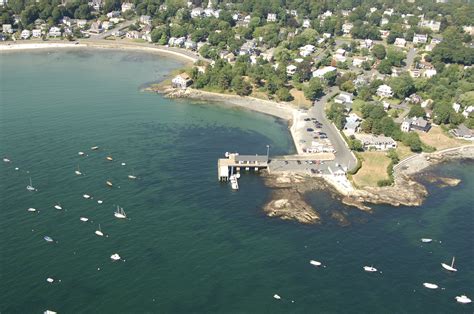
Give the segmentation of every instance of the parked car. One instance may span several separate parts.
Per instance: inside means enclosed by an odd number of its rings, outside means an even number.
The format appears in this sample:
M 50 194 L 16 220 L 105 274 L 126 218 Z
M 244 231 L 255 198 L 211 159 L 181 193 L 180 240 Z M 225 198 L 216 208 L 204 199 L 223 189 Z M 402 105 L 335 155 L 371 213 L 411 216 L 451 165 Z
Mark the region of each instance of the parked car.
M 308 133 L 309 132 L 313 132 L 315 130 L 312 128 L 307 128 Z

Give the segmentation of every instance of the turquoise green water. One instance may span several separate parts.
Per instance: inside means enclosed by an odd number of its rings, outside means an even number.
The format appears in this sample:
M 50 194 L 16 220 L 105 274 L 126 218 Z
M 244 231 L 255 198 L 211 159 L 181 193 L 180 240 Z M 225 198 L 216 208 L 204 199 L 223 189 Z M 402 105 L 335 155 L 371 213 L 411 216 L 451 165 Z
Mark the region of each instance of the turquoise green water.
M 142 54 L 104 51 L 64 52 L 57 53 L 37 52 L 0 56 L 0 153 L 13 160 L 12 164 L 1 164 L 0 313 L 36 313 L 49 309 L 64 313 L 96 312 L 111 313 L 289 313 L 327 312 L 366 313 L 397 312 L 424 313 L 472 313 L 472 306 L 456 304 L 454 297 L 462 293 L 474 298 L 474 267 L 472 195 L 474 188 L 474 163 L 450 163 L 436 171 L 463 179 L 459 187 L 444 189 L 429 185 L 431 196 L 421 208 L 395 208 L 380 206 L 372 216 L 341 205 L 324 192 L 312 193 L 307 197 L 323 214 L 325 225 L 309 226 L 267 218 L 260 209 L 270 195 L 257 175 L 244 175 L 240 181 L 241 190 L 236 193 L 216 181 L 216 160 L 226 151 L 264 154 L 269 143 L 274 154 L 292 153 L 293 148 L 285 125 L 268 116 L 210 105 L 168 100 L 138 90 L 144 83 L 159 80 L 179 63 L 170 59 Z M 342 229 L 328 218 L 335 208 L 349 213 L 353 225 Z M 441 262 L 449 261 L 454 254 L 459 271 L 455 274 L 445 273 L 440 266 Z M 131 220 L 120 221 L 112 216 L 116 203 L 124 208 Z M 434 291 L 423 289 L 422 282 L 433 282 L 446 289 Z M 362 272 L 362 266 L 372 264 L 380 270 L 381 275 Z M 322 261 L 328 267 L 316 269 L 309 264 L 310 258 Z M 38 192 L 25 190 L 30 175 Z M 421 236 L 437 240 L 429 245 L 420 245 Z M 125 261 L 112 262 L 109 256 L 118 252 Z M 99 223 L 107 238 L 93 235 Z M 61 202 L 64 212 L 53 209 L 55 202 Z M 139 179 L 131 182 L 126 176 L 133 172 Z M 115 184 L 111 190 L 104 185 L 107 178 Z M 85 176 L 74 176 L 78 164 Z M 45 235 L 51 236 L 57 243 L 43 241 Z M 87 151 L 88 157 L 78 157 L 78 151 Z M 57 279 L 52 285 L 46 282 L 47 276 Z M 84 193 L 92 195 L 94 200 L 82 199 Z M 29 207 L 39 209 L 39 213 L 26 212 Z M 80 222 L 80 216 L 88 217 L 92 222 Z M 113 162 L 105 161 L 107 154 L 115 157 Z M 97 151 L 89 150 L 94 144 L 102 148 Z M 282 300 L 273 299 L 275 292 Z

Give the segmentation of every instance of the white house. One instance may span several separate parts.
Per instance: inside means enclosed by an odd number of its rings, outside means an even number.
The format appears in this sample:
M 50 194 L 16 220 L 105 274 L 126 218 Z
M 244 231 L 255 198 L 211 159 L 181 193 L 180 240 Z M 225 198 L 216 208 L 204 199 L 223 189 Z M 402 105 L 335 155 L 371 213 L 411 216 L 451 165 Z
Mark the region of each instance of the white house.
M 466 118 L 468 118 L 470 114 L 474 111 L 474 106 L 468 106 L 462 113 L 462 115 Z
M 2 6 L 2 7 L 7 5 L 8 1 L 9 0 L 0 0 L 0 6 Z
M 299 48 L 300 52 L 299 54 L 304 57 L 308 56 L 314 52 L 315 50 L 315 46 L 309 44 Z
M 302 25 L 303 28 L 307 28 L 311 27 L 311 21 L 308 19 L 304 19 Z
M 133 10 L 135 9 L 135 5 L 133 3 L 125 2 L 126 3 L 122 3 L 121 10 L 123 12 L 130 11 L 128 10 Z
M 341 92 L 338 96 L 334 98 L 334 102 L 337 103 L 341 104 L 348 103 L 350 104 L 353 103 L 353 95 L 345 92 Z
M 274 13 L 268 13 L 267 16 L 267 22 L 275 22 L 277 19 L 277 15 Z
M 427 43 L 428 37 L 426 34 L 415 34 L 413 38 L 413 43 L 416 44 L 423 44 Z
M 355 56 L 357 57 L 353 57 L 353 60 L 352 65 L 356 67 L 361 67 L 363 63 L 364 62 L 368 61 L 368 58 L 363 56 Z
M 27 39 L 31 36 L 31 32 L 28 30 L 23 30 L 21 33 L 21 34 L 20 38 L 23 39 Z
M 59 27 L 56 27 L 54 26 L 50 28 L 48 34 L 49 37 L 60 37 L 61 35 L 61 31 Z
M 388 98 L 393 96 L 393 92 L 391 87 L 385 84 L 379 86 L 376 92 L 377 95 L 381 97 L 388 97 Z
M 173 87 L 177 88 L 186 89 L 192 82 L 192 81 L 188 74 L 184 73 L 181 73 L 174 78 L 172 79 L 172 83 Z
M 111 28 L 112 28 L 113 24 L 111 21 L 106 21 L 102 22 L 102 29 L 107 30 Z
M 404 119 L 400 127 L 402 132 L 409 132 L 410 130 L 411 125 L 411 121 L 408 119 Z
M 32 32 L 32 36 L 36 38 L 38 38 L 42 36 L 42 32 L 41 29 L 33 29 Z
M 135 30 L 131 30 L 133 31 L 128 31 L 126 34 L 126 38 L 131 39 L 139 39 L 141 37 L 139 32 Z
M 119 12 L 121 11 L 112 11 L 110 12 L 105 15 L 109 18 L 119 17 L 121 13 Z
M 434 68 L 432 69 L 426 69 L 423 74 L 424 77 L 430 78 L 436 75 L 437 73 L 436 69 Z
M 13 33 L 13 29 L 11 24 L 3 24 L 2 27 L 2 32 L 5 33 L 11 33 L 9 34 Z
M 439 32 L 441 24 L 440 22 L 437 22 L 433 20 L 426 21 L 428 20 L 421 20 L 419 24 L 420 27 L 425 27 L 430 29 L 434 32 Z
M 361 48 L 365 48 L 369 49 L 371 48 L 373 44 L 373 40 L 369 39 L 366 39 L 360 42 L 360 44 Z
M 313 78 L 314 77 L 323 78 L 325 74 L 332 72 L 335 72 L 337 69 L 335 67 L 331 66 L 328 66 L 318 69 L 312 73 Z
M 196 50 L 197 46 L 196 42 L 193 41 L 189 39 L 185 41 L 184 46 L 187 49 L 192 50 Z
M 353 27 L 353 24 L 351 23 L 344 23 L 342 26 L 343 33 L 347 35 L 348 33 L 349 35 Z
M 76 22 L 77 26 L 82 29 L 83 27 L 84 29 L 87 23 L 87 20 L 83 19 L 78 19 Z
M 353 135 L 362 143 L 364 150 L 384 150 L 393 149 L 397 147 L 396 141 L 392 139 L 394 138 L 383 136 L 377 136 L 369 134 L 361 134 L 357 133 Z
M 460 109 L 461 109 L 461 105 L 458 103 L 453 103 L 452 107 L 455 112 L 458 113 L 459 113 Z
M 298 68 L 294 65 L 289 65 L 286 67 L 286 71 L 287 75 L 294 75 L 297 69 Z
M 343 129 L 343 133 L 348 137 L 353 135 L 359 131 L 359 127 L 361 122 L 360 118 L 356 115 L 354 114 L 350 114 L 349 116 L 345 118 L 346 120 L 346 122 Z
M 150 16 L 146 15 L 141 15 L 139 19 L 140 24 L 149 25 L 151 25 L 152 20 Z
M 201 17 L 204 13 L 204 12 L 203 8 L 199 7 L 197 7 L 192 9 L 190 14 L 191 16 L 191 18 L 197 18 Z
M 394 44 L 395 46 L 403 48 L 406 46 L 406 40 L 403 38 L 396 38 Z

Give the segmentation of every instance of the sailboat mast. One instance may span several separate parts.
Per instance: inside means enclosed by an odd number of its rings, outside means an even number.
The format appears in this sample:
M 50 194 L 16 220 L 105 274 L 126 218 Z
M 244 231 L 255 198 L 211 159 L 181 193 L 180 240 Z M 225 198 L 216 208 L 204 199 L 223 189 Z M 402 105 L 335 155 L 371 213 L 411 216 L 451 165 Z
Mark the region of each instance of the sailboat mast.
M 453 256 L 451 267 L 455 266 L 454 265 L 455 257 Z

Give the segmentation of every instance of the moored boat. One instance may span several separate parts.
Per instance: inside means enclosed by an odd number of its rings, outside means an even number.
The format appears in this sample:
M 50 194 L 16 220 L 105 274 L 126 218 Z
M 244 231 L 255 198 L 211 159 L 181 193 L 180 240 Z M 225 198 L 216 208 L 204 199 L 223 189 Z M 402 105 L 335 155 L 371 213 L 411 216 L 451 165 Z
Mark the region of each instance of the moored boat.
M 95 231 L 95 234 L 98 236 L 104 236 L 103 232 L 101 230 L 100 223 L 99 225 L 99 229 Z
M 36 212 L 36 209 L 34 208 L 28 208 L 27 211 L 32 212 Z
M 87 222 L 89 219 L 86 217 L 80 217 L 80 220 L 83 222 Z
M 119 254 L 115 253 L 113 254 L 112 254 L 110 258 L 114 261 L 120 260 L 121 258 Z
M 90 195 L 86 194 L 85 195 L 84 193 L 83 198 L 88 199 L 92 198 L 91 197 Z
M 62 210 L 63 209 L 60 203 L 56 203 L 58 204 L 54 205 L 54 208 L 58 210 Z
M 32 184 L 32 180 L 30 176 L 29 181 L 29 185 L 27 185 L 26 189 L 29 191 L 37 191 L 37 190 Z
M 76 171 L 75 169 L 75 174 L 78 175 L 82 175 L 82 171 L 81 173 L 80 169 L 78 164 Z
M 12 162 L 11 161 L 9 158 L 5 157 L 3 157 L 3 162 L 8 163 Z
M 467 304 L 471 303 L 473 301 L 465 295 L 460 295 L 462 296 L 456 296 L 455 298 L 458 303 Z
M 441 263 L 442 267 L 447 270 L 451 272 L 457 272 L 457 270 L 458 269 L 454 268 L 454 265 L 455 257 L 453 257 L 451 265 L 445 264 L 446 263 Z
M 53 242 L 54 241 L 51 237 L 47 236 L 44 236 L 44 240 L 48 242 Z
M 113 183 L 111 181 L 107 180 L 106 183 L 107 186 L 112 187 L 113 185 Z
M 431 243 L 432 241 L 432 239 L 428 238 L 423 238 L 422 237 L 421 242 L 426 243 Z
M 377 272 L 377 269 L 372 266 L 365 266 L 363 267 L 364 271 L 369 272 Z
M 95 146 L 91 147 L 91 150 L 98 150 L 99 148 L 99 146 Z
M 431 283 L 423 283 L 423 286 L 429 289 L 438 289 L 438 285 Z
M 113 158 L 111 156 L 107 156 L 106 159 L 106 160 L 111 161 L 113 161 Z
M 314 266 L 318 267 L 322 265 L 321 262 L 313 260 L 310 260 L 310 264 Z
M 116 218 L 123 219 L 127 218 L 125 211 L 122 209 L 124 208 L 122 208 L 117 205 L 117 209 L 114 213 L 114 215 Z

